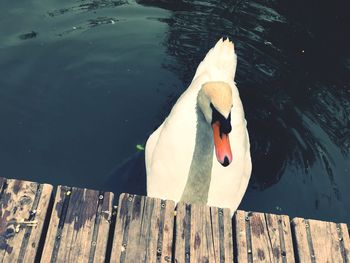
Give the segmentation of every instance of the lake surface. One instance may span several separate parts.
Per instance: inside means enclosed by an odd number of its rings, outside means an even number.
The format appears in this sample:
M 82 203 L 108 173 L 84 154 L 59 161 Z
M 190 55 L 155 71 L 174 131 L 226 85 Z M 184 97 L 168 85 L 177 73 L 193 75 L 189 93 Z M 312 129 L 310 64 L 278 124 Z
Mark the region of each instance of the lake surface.
M 294 216 L 340 221 L 350 223 L 350 64 L 349 7 L 346 1 L 308 3 L 300 0 L 266 1 L 193 1 L 147 0 L 132 1 L 114 0 L 29 0 L 22 3 L 1 0 L 0 36 L 0 176 L 111 191 L 118 193 L 125 191 L 143 194 L 145 187 L 143 152 L 135 147 L 144 144 L 148 136 L 165 118 L 178 97 L 189 85 L 199 62 L 220 37 L 228 35 L 235 43 L 238 60 L 236 80 L 245 109 L 251 141 L 251 149 L 253 160 L 253 173 L 249 188 L 240 207 L 242 209 L 287 214 Z

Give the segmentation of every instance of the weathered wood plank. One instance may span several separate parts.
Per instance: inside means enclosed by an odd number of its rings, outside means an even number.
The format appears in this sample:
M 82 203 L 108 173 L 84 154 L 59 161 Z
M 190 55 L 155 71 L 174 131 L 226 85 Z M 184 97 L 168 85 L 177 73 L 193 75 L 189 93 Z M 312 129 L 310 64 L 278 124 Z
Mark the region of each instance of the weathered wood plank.
M 175 262 L 233 262 L 232 227 L 230 213 L 229 209 L 224 209 L 196 204 L 192 205 L 181 203 L 177 205 L 176 226 L 175 260 Z
M 289 217 L 280 215 L 268 214 L 253 212 L 237 211 L 235 215 L 237 254 L 238 262 L 295 262 Z
M 315 220 L 309 220 L 301 218 L 294 218 L 292 221 L 292 227 L 294 231 L 294 235 L 296 246 L 296 250 L 299 262 L 350 262 L 350 250 L 349 233 L 346 224 L 339 224 Z
M 174 207 L 175 205 L 173 201 L 166 201 L 158 199 L 127 194 L 121 194 L 117 211 L 116 226 L 112 249 L 111 262 L 172 262 L 172 243 L 174 215 Z
M 247 262 L 251 263 L 252 261 L 252 254 L 250 227 L 251 226 L 246 223 L 246 217 L 248 221 L 248 218 L 245 211 L 237 210 L 234 217 L 235 244 L 236 257 L 239 263 L 240 262 Z
M 41 239 L 43 227 L 52 193 L 52 186 L 47 184 L 41 184 L 25 181 L 0 178 L 0 185 L 1 192 L 0 203 L 0 262 L 34 262 L 36 259 L 39 243 Z
M 41 260 L 41 262 L 104 262 L 106 256 L 106 252 L 112 209 L 113 194 L 109 192 L 101 192 L 93 190 L 77 188 L 73 187 L 59 186 L 57 190 L 54 206 L 52 212 L 48 231 Z

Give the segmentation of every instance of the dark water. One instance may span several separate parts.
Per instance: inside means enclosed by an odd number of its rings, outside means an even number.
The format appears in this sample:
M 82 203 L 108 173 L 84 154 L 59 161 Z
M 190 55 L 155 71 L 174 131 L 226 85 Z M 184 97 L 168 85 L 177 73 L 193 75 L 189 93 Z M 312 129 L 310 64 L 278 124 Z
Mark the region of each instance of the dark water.
M 163 120 L 178 97 L 189 84 L 199 62 L 221 36 L 228 36 L 234 40 L 238 57 L 238 68 L 236 79 L 245 108 L 252 145 L 253 171 L 251 183 L 240 208 L 248 210 L 282 213 L 297 216 L 350 222 L 350 39 L 348 5 L 346 1 L 329 2 L 292 0 L 284 1 L 175 1 L 165 1 L 51 0 L 45 1 L 29 0 L 22 3 L 1 1 L 0 34 L 0 173 L 4 177 L 109 190 L 118 193 L 122 191 L 144 193 L 145 182 L 142 151 L 138 152 L 135 145 L 143 144 L 148 136 Z

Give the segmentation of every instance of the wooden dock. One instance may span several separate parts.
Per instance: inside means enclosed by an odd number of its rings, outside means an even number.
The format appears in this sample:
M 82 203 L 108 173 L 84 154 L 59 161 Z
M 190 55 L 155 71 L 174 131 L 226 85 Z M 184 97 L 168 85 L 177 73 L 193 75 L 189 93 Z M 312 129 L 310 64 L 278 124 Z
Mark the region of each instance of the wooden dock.
M 58 186 L 54 198 L 52 185 L 10 179 L 0 178 L 0 262 L 7 262 L 136 262 L 202 262 L 341 262 L 350 263 L 350 246 L 349 231 L 346 224 L 327 222 L 297 218 L 290 220 L 289 216 L 251 212 L 237 211 L 232 221 L 228 209 L 179 203 L 176 208 L 174 202 L 123 193 L 117 201 L 112 193 L 64 186 Z

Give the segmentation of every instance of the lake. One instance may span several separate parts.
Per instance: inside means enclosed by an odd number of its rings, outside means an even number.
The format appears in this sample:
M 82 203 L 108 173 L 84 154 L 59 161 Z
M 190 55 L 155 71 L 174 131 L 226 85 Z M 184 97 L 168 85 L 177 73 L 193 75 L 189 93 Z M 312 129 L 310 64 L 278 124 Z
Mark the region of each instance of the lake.
M 0 1 L 1 14 L 0 21 L 0 171 L 3 177 L 112 191 L 117 194 L 124 191 L 141 194 L 145 192 L 144 161 L 142 147 L 150 134 L 164 119 L 179 96 L 188 86 L 200 61 L 220 37 L 227 36 L 234 41 L 238 58 L 236 80 L 244 106 L 250 134 L 253 172 L 249 187 L 240 207 L 241 209 L 344 222 L 350 223 L 350 59 L 349 4 L 345 1 L 337 1 L 331 5 L 327 1 L 308 2 L 299 0 L 277 1 L 212 0 L 202 1 L 138 0 L 51 0 L 45 1 L 30 0 L 23 2 Z

